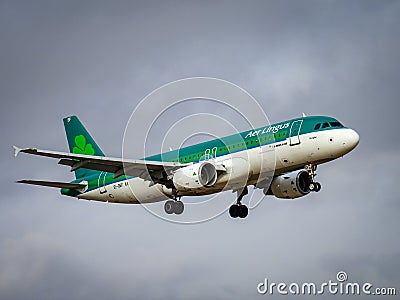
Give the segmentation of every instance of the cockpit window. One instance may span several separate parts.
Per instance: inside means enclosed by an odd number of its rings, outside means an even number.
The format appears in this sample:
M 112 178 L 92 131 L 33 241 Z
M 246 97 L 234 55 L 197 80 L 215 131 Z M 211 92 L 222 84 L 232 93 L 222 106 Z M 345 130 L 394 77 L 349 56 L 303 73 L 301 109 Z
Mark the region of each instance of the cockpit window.
M 321 123 L 319 123 L 315 125 L 314 130 L 318 130 L 321 126 Z
M 328 128 L 329 127 L 329 123 L 326 122 L 322 124 L 322 128 Z
M 332 127 L 344 127 L 340 122 L 336 121 L 332 122 L 329 122 Z

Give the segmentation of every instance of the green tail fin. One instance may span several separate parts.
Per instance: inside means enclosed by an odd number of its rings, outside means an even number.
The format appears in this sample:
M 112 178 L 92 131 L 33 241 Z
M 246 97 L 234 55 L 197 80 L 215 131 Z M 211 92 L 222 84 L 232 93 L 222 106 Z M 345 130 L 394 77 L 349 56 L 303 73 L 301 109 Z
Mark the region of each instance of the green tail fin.
M 104 154 L 80 121 L 76 116 L 70 116 L 63 119 L 65 129 L 69 147 L 71 153 L 80 154 L 92 155 L 99 156 L 104 156 Z M 81 178 L 99 173 L 99 171 L 81 168 L 76 170 L 75 173 L 76 179 Z

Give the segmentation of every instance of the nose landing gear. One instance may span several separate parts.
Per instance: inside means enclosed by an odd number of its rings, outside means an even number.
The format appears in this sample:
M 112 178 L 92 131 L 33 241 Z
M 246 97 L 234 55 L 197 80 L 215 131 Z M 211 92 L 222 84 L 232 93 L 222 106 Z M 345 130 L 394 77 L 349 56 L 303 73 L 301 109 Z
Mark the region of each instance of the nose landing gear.
M 315 182 L 314 177 L 315 179 L 316 174 L 315 172 L 317 168 L 317 165 L 315 165 L 309 164 L 305 166 L 305 169 L 308 171 L 310 180 L 309 186 L 309 190 L 314 192 L 318 192 L 320 191 L 322 186 L 321 185 L 319 182 Z

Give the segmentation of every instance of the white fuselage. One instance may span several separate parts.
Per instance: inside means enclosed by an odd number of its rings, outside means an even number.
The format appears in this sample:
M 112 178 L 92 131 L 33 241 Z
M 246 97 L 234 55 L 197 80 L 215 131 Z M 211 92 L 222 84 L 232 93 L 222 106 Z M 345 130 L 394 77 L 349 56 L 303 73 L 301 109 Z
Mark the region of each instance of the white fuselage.
M 273 167 L 275 168 L 269 171 L 276 176 L 291 171 L 304 168 L 305 165 L 310 164 L 316 165 L 330 161 L 340 157 L 354 149 L 358 143 L 359 139 L 358 135 L 354 130 L 346 128 L 339 128 L 330 130 L 320 131 L 299 135 L 294 142 L 290 137 L 286 140 L 222 156 L 211 158 L 213 163 L 222 165 L 226 168 L 226 172 L 220 175 L 215 185 L 202 194 L 210 194 L 219 192 L 223 190 L 236 189 L 240 181 L 230 180 L 234 174 L 246 173 L 246 180 L 245 185 L 255 184 L 260 181 L 260 176 L 263 172 L 262 167 L 265 163 L 263 159 L 272 159 L 275 161 L 267 163 L 268 168 Z M 81 199 L 94 200 L 106 202 L 129 203 L 133 204 L 163 201 L 171 198 L 171 191 L 160 184 L 155 184 L 137 177 L 125 180 L 103 186 L 83 193 L 77 196 Z M 199 195 L 193 192 L 188 192 L 184 193 L 180 193 L 179 196 L 194 195 Z

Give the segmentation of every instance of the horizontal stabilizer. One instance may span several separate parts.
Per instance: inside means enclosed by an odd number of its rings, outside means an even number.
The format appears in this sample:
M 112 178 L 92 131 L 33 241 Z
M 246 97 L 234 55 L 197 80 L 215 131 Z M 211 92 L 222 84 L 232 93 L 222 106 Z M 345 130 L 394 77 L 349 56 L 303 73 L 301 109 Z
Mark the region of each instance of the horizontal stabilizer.
M 43 186 L 61 188 L 66 188 L 78 190 L 82 190 L 86 188 L 87 186 L 87 184 L 81 183 L 77 183 L 57 182 L 45 181 L 29 180 L 19 180 L 21 181 L 17 181 L 17 183 L 21 183 L 28 184 Z

